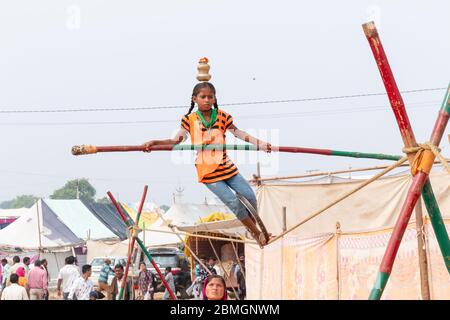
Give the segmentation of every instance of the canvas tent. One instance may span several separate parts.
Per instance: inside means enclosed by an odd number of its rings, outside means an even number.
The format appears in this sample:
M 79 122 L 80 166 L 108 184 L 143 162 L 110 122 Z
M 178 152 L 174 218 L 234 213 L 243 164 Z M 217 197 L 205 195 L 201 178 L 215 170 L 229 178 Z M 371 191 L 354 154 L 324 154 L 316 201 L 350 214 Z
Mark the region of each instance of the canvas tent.
M 66 225 L 81 239 L 106 239 L 117 238 L 115 234 L 108 228 L 78 199 L 68 200 L 61 200 L 45 199 L 44 202 L 52 209 L 62 222 Z
M 393 227 L 397 219 L 412 179 L 409 173 L 385 178 L 376 181 L 350 197 L 261 250 L 255 245 L 246 245 L 247 292 L 250 299 L 367 299 L 375 281 L 377 272 Z M 264 184 L 258 188 L 257 196 L 260 207 L 260 214 L 268 229 L 275 235 L 280 234 L 282 229 L 282 208 L 287 207 L 287 228 L 296 224 L 316 210 L 323 207 L 362 181 L 343 183 L 298 183 L 294 184 L 276 183 Z M 402 242 L 383 299 L 420 299 L 420 280 L 418 262 L 417 233 L 414 226 L 414 213 Z M 426 246 L 428 255 L 430 291 L 432 299 L 450 299 L 450 278 L 437 245 L 429 220 L 425 219 Z M 440 171 L 433 171 L 429 177 L 448 230 L 450 230 L 450 174 Z M 341 230 L 336 230 L 336 222 L 340 222 Z
M 13 222 L 18 218 L 27 212 L 28 212 L 28 208 L 16 208 L 14 209 L 0 209 L 0 229 L 4 228 Z
M 84 244 L 84 241 L 76 236 L 58 217 L 46 203 L 40 199 L 36 204 L 29 209 L 10 225 L 0 231 L 0 254 L 5 257 L 15 255 L 44 258 L 48 260 L 48 269 L 50 276 L 50 286 L 55 286 L 59 269 L 64 265 L 64 259 L 68 256 L 73 254 L 73 248 Z
M 118 237 L 123 240 L 127 238 L 127 227 L 125 223 L 121 218 L 117 212 L 113 204 L 89 203 L 84 203 L 87 208 L 106 226 Z M 130 218 L 125 210 L 121 210 L 127 218 Z
M 51 251 L 64 251 L 73 247 L 83 244 L 83 240 L 78 237 L 64 224 L 47 204 L 40 199 L 35 205 L 30 208 L 28 212 L 24 214 L 13 223 L 0 231 L 0 247 L 2 251 L 35 250 L 41 249 Z

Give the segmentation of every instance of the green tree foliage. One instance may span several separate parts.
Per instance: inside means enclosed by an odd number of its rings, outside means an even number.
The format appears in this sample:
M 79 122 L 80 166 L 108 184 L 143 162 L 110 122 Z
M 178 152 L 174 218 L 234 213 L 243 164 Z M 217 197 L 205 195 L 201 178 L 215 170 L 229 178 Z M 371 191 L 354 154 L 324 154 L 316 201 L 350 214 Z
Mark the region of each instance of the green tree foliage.
M 0 204 L 0 208 L 3 209 L 23 208 L 24 207 L 29 208 L 35 203 L 38 198 L 38 197 L 31 195 L 21 195 L 16 197 L 12 200 L 5 201 L 1 203 Z
M 79 199 L 86 202 L 90 203 L 95 201 L 94 199 L 96 192 L 95 188 L 87 181 L 89 180 L 82 178 L 84 179 L 78 179 L 67 181 L 65 185 L 61 188 L 54 191 L 50 198 L 53 199 L 77 199 L 77 189 L 79 193 Z

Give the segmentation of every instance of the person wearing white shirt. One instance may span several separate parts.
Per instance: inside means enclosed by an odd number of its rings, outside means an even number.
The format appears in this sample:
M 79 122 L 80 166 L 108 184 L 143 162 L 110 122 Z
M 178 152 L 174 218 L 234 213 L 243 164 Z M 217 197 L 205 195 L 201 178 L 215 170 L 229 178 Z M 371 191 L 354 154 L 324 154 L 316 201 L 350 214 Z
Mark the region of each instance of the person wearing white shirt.
M 82 270 L 82 276 L 76 279 L 73 283 L 70 289 L 68 296 L 68 300 L 90 300 L 90 294 L 94 289 L 93 282 L 88 278 L 91 276 L 92 270 L 91 265 L 83 265 Z
M 9 278 L 11 284 L 3 290 L 1 296 L 1 300 L 29 300 L 29 298 L 25 288 L 19 285 L 18 286 L 18 282 L 19 276 L 18 275 L 14 273 L 15 274 L 11 274 L 10 279 Z
M 75 259 L 73 256 L 70 256 L 65 259 L 66 265 L 60 269 L 58 276 L 57 291 L 58 297 L 61 297 L 61 284 L 62 286 L 63 300 L 68 300 L 68 296 L 72 285 L 76 279 L 80 277 L 80 274 L 77 266 L 74 265 Z

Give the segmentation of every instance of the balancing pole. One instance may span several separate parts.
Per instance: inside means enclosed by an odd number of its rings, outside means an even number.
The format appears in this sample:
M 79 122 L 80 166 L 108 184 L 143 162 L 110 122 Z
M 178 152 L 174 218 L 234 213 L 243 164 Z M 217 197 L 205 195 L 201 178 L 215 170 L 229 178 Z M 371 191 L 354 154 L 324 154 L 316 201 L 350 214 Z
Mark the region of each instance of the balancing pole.
M 172 300 L 177 300 L 176 296 L 166 281 L 159 268 L 141 240 L 135 235 L 133 234 L 134 237 L 136 242 L 137 242 L 141 249 L 150 261 L 157 272 L 161 280 L 168 292 Z M 107 193 L 119 214 L 128 227 L 133 227 L 133 226 L 130 221 L 126 218 L 111 192 L 109 190 Z
M 381 264 L 375 285 L 370 294 L 369 299 L 374 300 L 380 299 L 389 278 L 396 255 L 403 235 L 405 231 L 415 205 L 425 184 L 431 191 L 431 185 L 428 178 L 434 161 L 436 156 L 432 147 L 436 148 L 439 144 L 449 118 L 449 89 L 447 92 L 430 140 L 431 147 L 427 149 L 422 147 L 418 148 L 404 105 L 379 37 L 374 22 L 370 22 L 363 25 L 364 32 L 369 42 L 382 78 L 405 145 L 407 149 L 415 148 L 418 150 L 412 151 L 406 151 L 411 165 L 414 177 L 407 196 L 394 229 Z M 449 269 L 450 257 L 450 243 L 446 230 L 444 235 L 441 230 L 435 229 L 435 233 L 441 235 L 441 241 L 439 244 L 445 260 L 447 268 Z M 429 210 L 430 218 L 434 227 L 433 219 L 438 224 L 443 224 L 442 217 L 437 215 L 435 210 L 432 214 Z M 430 203 L 435 197 L 423 197 L 427 207 L 430 206 L 438 208 L 437 203 Z M 420 158 L 416 158 L 415 152 L 419 150 Z
M 203 150 L 214 150 L 219 151 L 228 150 L 251 151 L 256 151 L 260 150 L 258 146 L 254 145 L 222 145 L 218 144 L 204 145 L 163 145 L 153 146 L 149 148 L 142 145 L 128 146 L 103 146 L 81 145 L 72 147 L 72 155 L 80 155 L 93 154 L 103 152 L 129 152 L 138 151 L 142 152 L 149 151 L 180 151 Z M 301 147 L 277 146 L 272 146 L 271 152 L 297 153 L 314 154 L 330 156 L 337 156 L 357 158 L 361 158 L 383 160 L 392 160 L 396 161 L 402 156 L 377 153 L 365 153 L 354 151 L 345 151 L 326 149 L 309 148 Z
M 136 239 L 133 235 L 129 235 L 133 238 L 131 238 L 131 242 L 129 254 L 127 258 L 126 266 L 124 276 L 124 280 L 126 281 L 122 281 L 122 283 L 119 294 L 118 300 L 122 300 L 122 297 L 125 298 L 123 294 L 125 288 L 129 270 L 129 266 L 130 266 L 134 249 L 135 243 L 135 239 Z M 147 195 L 148 187 L 149 186 L 145 185 L 144 190 L 138 210 L 138 211 L 135 224 L 136 227 L 139 226 L 139 222 L 146 196 Z

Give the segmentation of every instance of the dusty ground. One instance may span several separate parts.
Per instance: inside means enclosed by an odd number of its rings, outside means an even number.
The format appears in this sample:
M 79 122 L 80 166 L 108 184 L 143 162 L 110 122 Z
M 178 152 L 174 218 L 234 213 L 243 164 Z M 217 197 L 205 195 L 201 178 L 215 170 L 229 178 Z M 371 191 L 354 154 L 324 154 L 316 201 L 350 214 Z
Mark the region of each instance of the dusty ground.
M 50 289 L 49 294 L 49 300 L 61 300 L 63 299 L 62 296 L 60 297 L 57 296 L 57 293 L 56 289 Z M 157 300 L 162 300 L 163 292 L 157 292 L 156 294 L 155 292 L 154 299 Z M 104 300 L 106 299 L 101 299 Z

